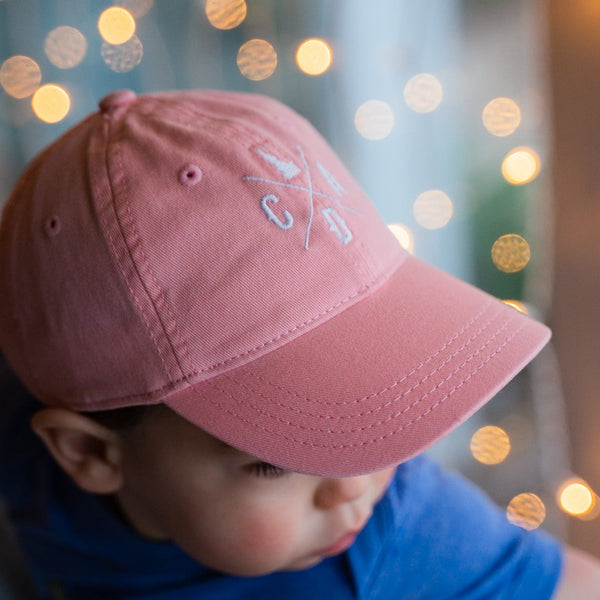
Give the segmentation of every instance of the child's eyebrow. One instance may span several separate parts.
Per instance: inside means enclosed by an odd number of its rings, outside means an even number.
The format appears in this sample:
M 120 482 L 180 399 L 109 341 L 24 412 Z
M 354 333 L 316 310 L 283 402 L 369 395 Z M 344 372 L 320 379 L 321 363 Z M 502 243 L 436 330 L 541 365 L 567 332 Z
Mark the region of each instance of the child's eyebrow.
M 217 438 L 213 438 L 215 451 L 219 454 L 225 456 L 238 456 L 243 458 L 255 460 L 273 467 L 274 468 L 279 470 L 280 468 L 263 461 L 259 458 L 241 451 Z

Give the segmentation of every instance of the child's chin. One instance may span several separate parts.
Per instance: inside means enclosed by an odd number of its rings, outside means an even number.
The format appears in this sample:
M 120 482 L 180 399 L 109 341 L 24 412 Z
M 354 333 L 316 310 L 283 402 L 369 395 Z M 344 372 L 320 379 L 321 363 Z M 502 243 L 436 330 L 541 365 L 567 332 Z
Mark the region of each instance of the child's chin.
M 323 556 L 311 556 L 299 560 L 288 566 L 280 570 L 283 571 L 301 571 L 312 567 L 316 565 L 323 560 Z

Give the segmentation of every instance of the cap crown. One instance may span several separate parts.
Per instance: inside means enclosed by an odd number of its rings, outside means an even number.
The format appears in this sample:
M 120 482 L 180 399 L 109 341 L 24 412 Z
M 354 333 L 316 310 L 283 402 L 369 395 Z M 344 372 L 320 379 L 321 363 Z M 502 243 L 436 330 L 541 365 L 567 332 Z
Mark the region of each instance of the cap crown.
M 203 91 L 156 94 L 137 98 L 131 93 L 103 100 L 100 111 L 73 128 L 35 159 L 19 181 L 5 209 L 0 234 L 0 346 L 23 381 L 41 400 L 78 409 L 97 409 L 157 401 L 170 392 L 242 365 L 283 345 L 374 292 L 405 255 L 372 206 L 326 142 L 306 120 L 274 100 L 254 95 Z

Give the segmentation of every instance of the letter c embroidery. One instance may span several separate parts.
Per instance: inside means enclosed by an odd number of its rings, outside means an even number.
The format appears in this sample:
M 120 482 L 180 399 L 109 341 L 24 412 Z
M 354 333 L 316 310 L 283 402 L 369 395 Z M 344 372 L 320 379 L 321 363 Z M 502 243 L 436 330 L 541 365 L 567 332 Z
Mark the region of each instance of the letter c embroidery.
M 286 210 L 283 211 L 282 216 L 286 220 L 282 222 L 280 218 L 275 214 L 269 205 L 269 203 L 276 203 L 280 200 L 273 194 L 268 194 L 261 199 L 261 207 L 267 217 L 268 220 L 273 222 L 278 227 L 283 230 L 286 230 L 291 228 L 293 224 L 293 216 Z

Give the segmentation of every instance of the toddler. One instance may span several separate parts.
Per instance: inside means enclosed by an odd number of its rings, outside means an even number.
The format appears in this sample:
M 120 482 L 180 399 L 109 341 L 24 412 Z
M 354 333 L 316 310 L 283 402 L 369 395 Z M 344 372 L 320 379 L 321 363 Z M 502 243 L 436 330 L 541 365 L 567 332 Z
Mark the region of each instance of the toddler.
M 324 139 L 301 117 L 275 100 L 250 94 L 209 91 L 169 92 L 140 96 L 120 90 L 101 100 L 98 111 L 65 133 L 34 160 L 21 177 L 5 207 L 0 230 L 0 346 L 11 371 L 5 370 L 0 425 L 0 485 L 40 598 L 161 600 L 172 599 L 497 599 L 600 598 L 600 570 L 592 559 L 567 549 L 542 532 L 527 532 L 510 524 L 482 493 L 419 455 L 482 406 L 537 354 L 550 337 L 548 329 L 486 294 L 405 253 Z

